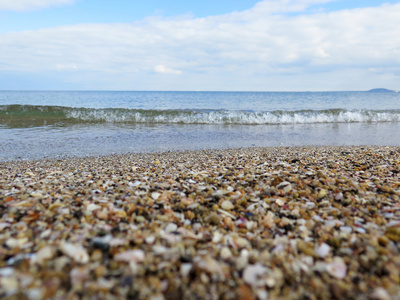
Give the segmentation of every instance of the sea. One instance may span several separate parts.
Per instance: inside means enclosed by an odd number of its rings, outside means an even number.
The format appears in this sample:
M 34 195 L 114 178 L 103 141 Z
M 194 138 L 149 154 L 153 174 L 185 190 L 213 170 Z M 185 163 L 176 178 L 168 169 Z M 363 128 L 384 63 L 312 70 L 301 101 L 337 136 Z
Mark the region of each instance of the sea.
M 367 145 L 400 146 L 400 92 L 376 92 L 201 92 L 145 91 L 0 91 L 0 161 L 94 156 L 127 153 L 160 152 L 181 150 L 218 149 L 253 147 L 271 147 L 333 145 Z

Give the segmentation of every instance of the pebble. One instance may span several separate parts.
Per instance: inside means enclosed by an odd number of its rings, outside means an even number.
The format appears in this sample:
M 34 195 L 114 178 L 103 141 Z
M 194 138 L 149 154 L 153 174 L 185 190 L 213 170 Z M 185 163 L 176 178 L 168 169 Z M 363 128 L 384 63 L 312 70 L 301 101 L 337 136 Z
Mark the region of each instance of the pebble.
M 227 200 L 223 201 L 221 204 L 221 208 L 225 210 L 231 210 L 235 207 L 234 206 L 231 201 Z

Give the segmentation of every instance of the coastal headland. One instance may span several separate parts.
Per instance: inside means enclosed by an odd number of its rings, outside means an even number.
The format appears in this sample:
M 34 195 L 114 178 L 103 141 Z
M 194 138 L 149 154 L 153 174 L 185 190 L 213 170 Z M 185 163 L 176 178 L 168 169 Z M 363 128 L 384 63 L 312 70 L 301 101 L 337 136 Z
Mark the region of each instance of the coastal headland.
M 195 299 L 398 299 L 400 292 L 400 147 L 347 146 L 343 147 L 288 147 L 190 151 L 143 154 L 130 154 L 83 158 L 0 162 L 0 298 L 8 299 Z

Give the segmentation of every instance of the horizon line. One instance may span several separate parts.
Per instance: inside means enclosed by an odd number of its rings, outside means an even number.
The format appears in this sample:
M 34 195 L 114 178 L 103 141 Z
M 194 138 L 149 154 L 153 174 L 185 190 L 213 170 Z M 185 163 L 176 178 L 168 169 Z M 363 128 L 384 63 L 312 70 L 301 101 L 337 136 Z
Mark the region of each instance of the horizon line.
M 382 90 L 382 92 L 399 92 L 399 90 L 390 89 L 382 88 L 374 88 L 367 90 L 296 90 L 292 91 L 278 90 L 139 90 L 117 89 L 98 90 L 96 89 L 0 89 L 0 92 L 227 92 L 225 93 L 233 92 L 244 93 L 248 92 L 261 93 L 277 93 L 316 92 L 372 92 Z

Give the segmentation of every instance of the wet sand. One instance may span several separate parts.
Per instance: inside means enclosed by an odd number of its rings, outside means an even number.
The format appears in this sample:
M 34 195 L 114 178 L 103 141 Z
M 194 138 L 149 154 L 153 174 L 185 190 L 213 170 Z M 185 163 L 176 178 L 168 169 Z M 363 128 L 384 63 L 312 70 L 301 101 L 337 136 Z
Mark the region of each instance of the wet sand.
M 287 147 L 192 151 L 161 153 L 114 155 L 101 157 L 7 162 L 0 162 L 0 298 L 6 299 L 314 299 L 400 299 L 400 147 Z

